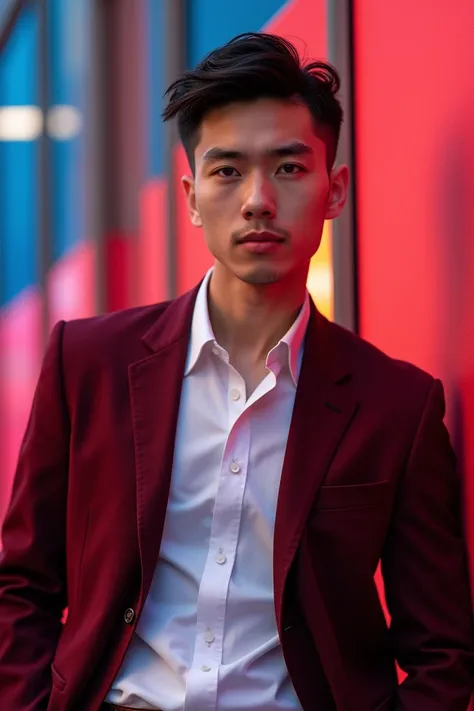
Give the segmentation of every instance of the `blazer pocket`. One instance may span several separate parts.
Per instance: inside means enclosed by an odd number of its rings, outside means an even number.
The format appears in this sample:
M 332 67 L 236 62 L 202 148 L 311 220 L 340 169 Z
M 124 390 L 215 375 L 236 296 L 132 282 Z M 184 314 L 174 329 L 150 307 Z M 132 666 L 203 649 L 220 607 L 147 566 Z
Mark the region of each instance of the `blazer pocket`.
M 66 686 L 66 680 L 56 668 L 54 662 L 53 662 L 51 666 L 52 682 L 53 686 L 60 692 L 63 692 Z
M 334 486 L 322 486 L 319 490 L 313 507 L 317 510 L 339 510 L 365 508 L 374 506 L 382 501 L 387 497 L 389 490 L 389 480 L 381 482 L 366 484 Z

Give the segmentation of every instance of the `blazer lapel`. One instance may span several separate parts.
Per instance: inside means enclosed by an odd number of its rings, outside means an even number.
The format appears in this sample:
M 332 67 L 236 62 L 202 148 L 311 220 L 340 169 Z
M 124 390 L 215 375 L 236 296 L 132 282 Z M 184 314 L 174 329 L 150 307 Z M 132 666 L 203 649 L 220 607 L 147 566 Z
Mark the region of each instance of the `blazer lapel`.
M 301 543 L 305 524 L 318 490 L 329 468 L 332 459 L 357 409 L 357 404 L 350 387 L 350 370 L 344 360 L 344 354 L 332 341 L 332 326 L 318 313 L 313 305 L 306 338 L 304 356 L 295 401 L 282 474 L 277 507 L 274 542 L 274 586 L 276 619 L 280 638 L 283 638 L 283 605 L 286 580 L 297 550 Z M 313 572 L 307 548 L 303 545 L 301 551 L 306 557 L 300 561 L 304 567 L 303 590 L 299 589 L 300 603 L 306 614 L 310 611 L 309 625 L 325 672 L 339 710 L 348 709 L 344 693 L 345 672 L 337 641 Z
M 330 324 L 318 313 L 313 305 L 306 338 L 304 355 L 297 390 L 282 473 L 277 508 L 274 542 L 274 582 L 276 615 L 281 634 L 283 596 L 286 579 L 300 542 L 305 524 L 318 490 L 328 470 L 332 458 L 357 408 L 357 403 L 351 393 L 350 382 L 350 371 L 344 362 L 339 349 L 333 347 L 331 341 Z
M 142 339 L 153 353 L 144 359 L 129 366 L 129 378 L 136 466 L 136 497 L 138 532 L 142 574 L 140 601 L 144 601 L 148 592 L 156 564 L 166 512 L 172 469 L 175 438 L 183 377 L 187 353 L 194 304 L 198 288 L 172 302 Z

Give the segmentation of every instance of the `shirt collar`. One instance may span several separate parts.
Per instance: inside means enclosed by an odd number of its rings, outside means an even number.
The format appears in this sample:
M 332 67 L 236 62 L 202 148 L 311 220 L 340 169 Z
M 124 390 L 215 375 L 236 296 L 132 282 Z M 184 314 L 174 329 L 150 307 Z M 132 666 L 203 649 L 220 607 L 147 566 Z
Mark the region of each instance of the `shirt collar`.
M 211 324 L 209 314 L 207 297 L 209 281 L 213 271 L 212 267 L 207 273 L 199 288 L 194 307 L 191 329 L 190 342 L 188 350 L 188 355 L 185 370 L 185 376 L 187 376 L 195 366 L 199 358 L 204 347 L 209 343 L 215 343 L 215 338 Z
M 213 269 L 211 268 L 207 273 L 199 288 L 195 303 L 192 321 L 189 347 L 185 371 L 185 377 L 193 370 L 208 343 L 217 346 L 209 315 L 207 295 L 209 283 Z M 310 315 L 310 299 L 308 291 L 306 291 L 304 303 L 296 319 L 290 328 L 277 345 L 272 348 L 267 357 L 267 366 L 271 367 L 275 361 L 281 361 L 282 356 L 286 358 L 294 384 L 297 385 L 303 350 L 303 343 Z
M 290 328 L 280 341 L 269 353 L 267 359 L 268 364 L 271 357 L 274 352 L 281 348 L 281 344 L 286 344 L 289 368 L 295 386 L 297 386 L 302 359 L 304 339 L 309 321 L 310 313 L 310 299 L 308 291 L 306 290 L 304 303 L 296 319 Z

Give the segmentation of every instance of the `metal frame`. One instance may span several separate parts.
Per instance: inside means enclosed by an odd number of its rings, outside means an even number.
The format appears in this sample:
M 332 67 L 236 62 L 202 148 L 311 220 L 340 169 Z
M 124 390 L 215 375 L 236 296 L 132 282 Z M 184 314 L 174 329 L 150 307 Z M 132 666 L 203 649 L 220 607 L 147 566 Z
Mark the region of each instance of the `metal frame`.
M 0 53 L 8 41 L 9 37 L 19 15 L 22 10 L 32 0 L 5 0 L 6 2 L 5 6 L 0 14 Z
M 338 69 L 341 79 L 341 98 L 344 111 L 344 122 L 342 127 L 338 153 L 338 162 L 347 164 L 350 170 L 351 178 L 347 203 L 341 216 L 332 222 L 332 240 L 334 279 L 334 321 L 358 333 L 357 245 L 357 228 L 355 172 L 356 158 L 355 153 L 353 35 L 353 0 L 327 0 L 328 34 L 328 59 Z

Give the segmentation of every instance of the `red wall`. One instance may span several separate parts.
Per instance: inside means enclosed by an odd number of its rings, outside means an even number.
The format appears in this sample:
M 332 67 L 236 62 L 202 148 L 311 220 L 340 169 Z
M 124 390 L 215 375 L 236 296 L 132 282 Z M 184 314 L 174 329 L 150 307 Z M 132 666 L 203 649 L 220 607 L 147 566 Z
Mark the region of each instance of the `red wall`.
M 444 380 L 448 403 L 447 421 L 466 476 L 469 545 L 474 552 L 474 317 L 474 70 L 474 3 L 470 0 L 430 0 L 387 2 L 355 0 L 356 135 L 359 248 L 360 333 L 391 355 L 412 361 Z

